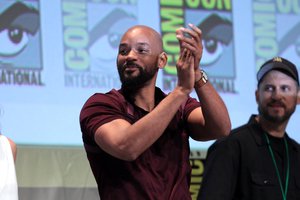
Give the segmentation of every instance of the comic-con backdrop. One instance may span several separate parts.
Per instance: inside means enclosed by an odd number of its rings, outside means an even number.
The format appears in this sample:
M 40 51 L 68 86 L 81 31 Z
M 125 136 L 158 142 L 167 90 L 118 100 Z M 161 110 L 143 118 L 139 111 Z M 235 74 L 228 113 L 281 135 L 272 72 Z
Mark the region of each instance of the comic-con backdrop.
M 300 66 L 300 0 L 162 0 L 158 1 L 136 0 L 28 0 L 21 1 L 8 0 L 0 0 L 0 130 L 20 144 L 38 144 L 81 145 L 82 143 L 78 119 L 81 107 L 89 96 L 97 92 L 105 92 L 121 86 L 116 68 L 116 59 L 118 44 L 121 36 L 128 27 L 138 24 L 144 24 L 152 27 L 161 33 L 165 50 L 169 59 L 166 67 L 159 72 L 157 85 L 168 93 L 176 86 L 176 61 L 178 57 L 179 49 L 175 34 L 175 30 L 192 22 L 202 30 L 204 50 L 200 66 L 209 74 L 209 81 L 213 84 L 224 100 L 228 108 L 232 122 L 232 126 L 236 127 L 246 122 L 252 113 L 257 113 L 257 109 L 254 94 L 256 86 L 256 72 L 262 62 L 277 55 L 285 57 Z M 300 143 L 300 112 L 299 107 L 291 121 L 287 132 Z M 206 149 L 212 142 L 198 143 L 191 140 L 191 149 Z

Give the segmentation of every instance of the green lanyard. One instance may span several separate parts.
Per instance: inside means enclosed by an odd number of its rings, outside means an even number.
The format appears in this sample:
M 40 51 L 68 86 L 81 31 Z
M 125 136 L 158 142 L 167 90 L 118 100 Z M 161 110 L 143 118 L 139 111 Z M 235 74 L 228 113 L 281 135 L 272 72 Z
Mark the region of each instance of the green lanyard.
M 267 134 L 265 132 L 264 134 L 266 138 L 269 150 L 270 153 L 273 161 L 274 167 L 275 165 L 276 172 L 280 186 L 281 191 L 283 198 L 283 200 L 285 200 L 287 199 L 287 195 L 289 180 L 290 169 L 290 165 L 288 149 L 288 144 L 286 139 L 284 136 L 285 150 L 286 148 L 287 165 L 286 177 L 285 184 L 285 190 L 283 190 L 283 187 L 281 178 L 277 164 L 275 158 L 273 151 L 271 147 L 269 138 Z

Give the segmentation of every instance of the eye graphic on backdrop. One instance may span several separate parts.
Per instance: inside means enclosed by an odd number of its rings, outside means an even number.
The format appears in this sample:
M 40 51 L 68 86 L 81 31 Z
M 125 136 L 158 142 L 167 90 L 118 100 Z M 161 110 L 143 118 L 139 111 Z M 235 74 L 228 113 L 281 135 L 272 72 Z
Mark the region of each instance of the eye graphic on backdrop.
M 201 62 L 202 67 L 203 66 L 207 66 L 212 65 L 219 60 L 219 59 L 222 55 L 226 47 L 232 40 L 233 35 L 232 30 L 232 23 L 226 19 L 224 19 L 219 16 L 215 14 L 212 14 L 201 22 L 198 26 L 202 31 L 203 39 L 203 54 Z
M 111 12 L 104 18 L 96 24 L 90 32 L 90 55 L 104 61 L 105 60 L 115 60 L 115 58 L 119 43 L 124 32 L 130 27 L 136 24 L 138 20 L 134 16 L 130 15 L 123 10 L 119 9 L 116 9 Z
M 38 11 L 34 8 L 29 7 L 24 4 L 19 2 L 13 4 L 5 10 L 0 15 L 0 56 L 7 57 L 15 56 L 24 50 L 29 41 L 29 35 L 34 35 L 37 31 L 39 27 L 39 15 Z
M 27 32 L 21 29 L 11 27 L 13 28 L 5 29 L 0 32 L 0 42 L 1 40 L 0 49 L 0 55 L 3 56 L 14 56 L 23 50 L 28 42 L 28 37 Z
M 210 65 L 214 63 L 215 61 L 219 59 L 223 52 L 224 48 L 223 45 L 224 47 L 223 43 L 213 38 L 208 38 L 203 41 L 204 42 L 203 53 L 203 59 L 202 64 L 205 65 Z

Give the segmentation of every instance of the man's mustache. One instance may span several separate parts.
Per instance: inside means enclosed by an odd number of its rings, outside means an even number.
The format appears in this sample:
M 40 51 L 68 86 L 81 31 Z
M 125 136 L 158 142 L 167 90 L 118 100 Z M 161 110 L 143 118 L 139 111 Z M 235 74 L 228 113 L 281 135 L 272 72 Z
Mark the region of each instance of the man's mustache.
M 278 100 L 274 100 L 271 102 L 267 104 L 270 106 L 278 106 L 285 107 L 285 105 L 282 101 Z
M 125 61 L 123 65 L 122 66 L 122 70 L 125 70 L 126 68 L 130 68 L 137 67 L 135 68 L 140 68 L 142 67 L 134 62 L 130 61 Z

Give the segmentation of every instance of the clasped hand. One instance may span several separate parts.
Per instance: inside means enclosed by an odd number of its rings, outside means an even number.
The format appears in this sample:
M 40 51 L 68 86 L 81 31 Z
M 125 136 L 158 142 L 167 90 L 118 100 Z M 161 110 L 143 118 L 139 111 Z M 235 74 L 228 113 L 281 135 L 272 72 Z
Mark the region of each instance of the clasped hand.
M 190 28 L 179 28 L 176 32 L 176 36 L 179 42 L 180 48 L 180 54 L 176 65 L 177 69 L 178 82 L 178 86 L 183 88 L 189 93 L 191 92 L 194 86 L 195 80 L 199 79 L 200 72 L 199 65 L 202 55 L 203 46 L 202 45 L 202 34 L 201 30 L 192 24 L 188 24 Z

